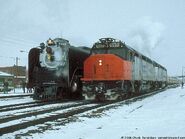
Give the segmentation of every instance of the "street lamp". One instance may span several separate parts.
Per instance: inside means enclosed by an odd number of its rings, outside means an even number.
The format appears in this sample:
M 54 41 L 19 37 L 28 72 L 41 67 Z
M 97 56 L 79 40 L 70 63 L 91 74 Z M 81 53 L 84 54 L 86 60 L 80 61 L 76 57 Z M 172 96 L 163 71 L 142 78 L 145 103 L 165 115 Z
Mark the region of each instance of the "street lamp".
M 23 53 L 25 53 L 23 52 L 27 53 L 29 52 L 22 50 L 19 51 Z
M 26 81 L 28 77 L 27 73 L 27 69 L 25 69 L 25 81 Z M 30 52 L 23 50 L 18 50 L 22 53 L 28 53 L 26 55 Z

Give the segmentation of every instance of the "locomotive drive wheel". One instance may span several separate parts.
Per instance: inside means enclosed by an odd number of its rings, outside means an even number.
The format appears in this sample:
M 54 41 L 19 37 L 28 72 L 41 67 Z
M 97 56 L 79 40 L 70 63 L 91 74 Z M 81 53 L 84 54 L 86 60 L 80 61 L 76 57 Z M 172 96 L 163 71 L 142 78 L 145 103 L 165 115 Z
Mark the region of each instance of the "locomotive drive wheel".
M 71 85 L 71 97 L 74 98 L 79 98 L 79 99 L 83 98 L 81 93 L 82 91 L 82 84 L 79 77 L 77 76 L 75 76 L 73 81 Z
M 71 90 L 72 94 L 73 92 L 77 92 L 80 88 L 80 79 L 76 76 L 75 76 L 71 84 Z
M 72 92 L 76 92 L 78 89 L 78 83 L 74 81 L 72 84 L 71 89 Z

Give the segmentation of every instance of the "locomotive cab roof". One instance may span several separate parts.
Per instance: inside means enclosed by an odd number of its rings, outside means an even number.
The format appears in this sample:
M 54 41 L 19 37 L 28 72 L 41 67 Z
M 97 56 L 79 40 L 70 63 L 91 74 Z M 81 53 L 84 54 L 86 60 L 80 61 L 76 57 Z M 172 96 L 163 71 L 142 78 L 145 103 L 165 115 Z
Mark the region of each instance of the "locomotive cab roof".
M 117 40 L 113 38 L 100 38 L 102 39 L 98 39 L 100 40 L 94 44 L 92 48 L 92 49 L 96 49 L 97 47 L 97 49 L 102 48 L 109 48 L 114 47 L 112 48 L 117 47 L 121 47 L 125 46 L 125 43 L 124 43 L 119 40 Z
M 130 58 L 129 57 L 127 53 L 128 53 L 129 49 L 126 44 L 119 40 L 112 38 L 100 38 L 102 39 L 98 39 L 100 40 L 94 44 L 91 50 L 91 54 L 114 54 L 126 60 Z

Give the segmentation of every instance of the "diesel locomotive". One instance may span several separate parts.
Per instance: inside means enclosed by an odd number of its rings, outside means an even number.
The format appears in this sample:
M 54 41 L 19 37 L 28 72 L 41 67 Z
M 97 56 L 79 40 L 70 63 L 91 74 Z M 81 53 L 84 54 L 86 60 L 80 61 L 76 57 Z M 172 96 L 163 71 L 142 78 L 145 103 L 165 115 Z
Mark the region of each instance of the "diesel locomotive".
M 89 48 L 85 47 L 75 47 L 71 45 L 70 45 L 69 41 L 62 38 L 55 38 L 54 40 L 50 39 L 45 43 L 41 43 L 39 47 L 32 48 L 29 52 L 28 59 L 28 86 L 32 88 L 34 88 L 34 99 L 52 99 L 63 98 L 70 99 L 83 97 L 82 96 L 81 92 L 82 88 L 82 83 L 80 79 L 82 77 L 83 73 L 83 64 L 84 60 L 88 57 L 90 52 Z
M 85 96 L 85 99 L 94 100 L 112 100 L 123 99 L 130 96 L 148 92 L 154 90 L 165 87 L 167 83 L 167 72 L 166 68 L 154 61 L 135 50 L 121 41 L 111 38 L 103 38 L 96 42 L 92 47 L 90 56 L 85 60 L 84 65 L 84 75 L 82 79 L 83 85 L 83 96 Z

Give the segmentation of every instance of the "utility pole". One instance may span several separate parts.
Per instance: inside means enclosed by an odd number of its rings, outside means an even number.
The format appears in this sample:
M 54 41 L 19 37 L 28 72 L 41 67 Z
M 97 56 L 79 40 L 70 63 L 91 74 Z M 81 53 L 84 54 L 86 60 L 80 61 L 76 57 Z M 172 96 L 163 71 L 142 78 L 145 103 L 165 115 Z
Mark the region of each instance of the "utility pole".
M 185 67 L 182 67 L 182 88 L 184 84 L 184 69 Z
M 17 56 L 16 58 L 16 66 L 15 64 L 16 68 L 16 79 L 18 75 L 18 61 L 20 60 Z
M 26 67 L 25 74 L 25 81 L 27 81 L 28 75 L 27 76 L 28 72 L 27 74 L 27 69 Z M 29 52 L 24 50 L 20 50 L 21 53 L 26 53 L 27 56 L 29 53 Z
M 15 85 L 16 86 L 18 82 L 19 69 L 18 64 L 19 66 L 18 61 L 20 60 L 17 56 L 15 59 L 15 65 L 16 63 L 15 68 L 15 83 L 14 81 Z
M 16 66 L 18 66 L 18 62 L 19 58 L 17 56 L 16 58 Z

